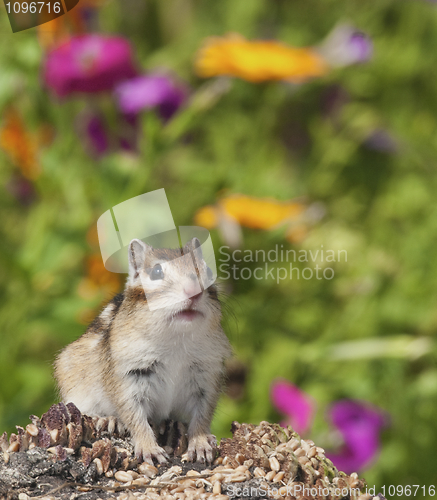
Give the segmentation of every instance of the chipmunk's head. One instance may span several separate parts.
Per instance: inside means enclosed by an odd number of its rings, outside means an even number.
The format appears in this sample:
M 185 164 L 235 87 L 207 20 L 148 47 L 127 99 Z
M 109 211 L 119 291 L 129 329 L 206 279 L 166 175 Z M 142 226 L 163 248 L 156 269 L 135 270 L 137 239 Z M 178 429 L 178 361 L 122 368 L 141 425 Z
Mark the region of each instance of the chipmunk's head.
M 203 256 L 200 242 L 197 238 L 193 238 L 181 249 L 156 249 L 137 239 L 132 240 L 129 246 L 129 270 L 128 287 L 135 289 L 142 289 L 148 306 L 151 311 L 163 314 L 168 321 L 178 324 L 190 325 L 194 322 L 208 320 L 220 313 L 220 308 L 213 273 L 206 263 Z

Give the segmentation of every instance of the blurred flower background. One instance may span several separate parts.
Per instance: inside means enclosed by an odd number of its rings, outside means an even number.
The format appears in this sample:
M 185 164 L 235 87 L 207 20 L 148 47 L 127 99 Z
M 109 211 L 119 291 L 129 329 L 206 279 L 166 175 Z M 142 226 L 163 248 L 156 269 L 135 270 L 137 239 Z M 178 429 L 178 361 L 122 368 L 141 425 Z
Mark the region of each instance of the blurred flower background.
M 111 207 L 134 196 L 164 187 L 177 225 L 201 224 L 211 230 L 222 283 L 226 330 L 236 351 L 229 368 L 229 380 L 212 425 L 218 437 L 228 436 L 231 420 L 257 423 L 261 420 L 291 423 L 322 447 L 340 468 L 363 473 L 370 485 L 431 484 L 435 478 L 437 387 L 436 343 L 437 321 L 437 203 L 437 9 L 432 2 L 416 0 L 373 2 L 228 0 L 222 2 L 187 0 L 82 0 L 70 14 L 38 28 L 11 35 L 5 12 L 0 10 L 0 178 L 1 187 L 0 272 L 0 430 L 12 431 L 15 424 L 24 425 L 29 414 L 41 414 L 57 399 L 51 366 L 57 351 L 83 333 L 103 302 L 123 287 L 124 276 L 107 272 L 100 260 L 95 220 Z M 322 278 L 255 279 L 254 270 L 265 265 L 250 258 L 256 251 L 267 254 L 275 248 L 310 257 L 293 260 L 293 268 L 333 269 Z M 227 279 L 220 270 L 222 263 L 236 268 Z M 266 262 L 275 272 L 290 264 Z M 329 251 L 343 258 L 324 259 Z

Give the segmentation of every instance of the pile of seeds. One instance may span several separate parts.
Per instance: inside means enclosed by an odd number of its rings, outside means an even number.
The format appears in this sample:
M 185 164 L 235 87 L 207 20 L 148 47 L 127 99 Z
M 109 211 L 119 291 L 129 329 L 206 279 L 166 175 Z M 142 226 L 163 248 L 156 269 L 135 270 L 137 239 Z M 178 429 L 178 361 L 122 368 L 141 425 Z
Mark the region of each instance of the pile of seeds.
M 233 439 L 222 439 L 219 448 L 219 455 L 212 465 L 186 462 L 183 453 L 186 449 L 186 428 L 179 423 L 167 422 L 155 432 L 160 443 L 170 455 L 170 462 L 156 467 L 146 463 L 138 463 L 134 456 L 131 439 L 110 419 L 94 419 L 82 414 L 73 404 L 60 404 L 51 407 L 41 418 L 31 417 L 32 423 L 25 428 L 17 427 L 18 433 L 8 437 L 4 433 L 0 440 L 3 459 L 0 463 L 0 498 L 26 500 L 36 497 L 46 499 L 91 500 L 118 498 L 122 500 L 165 499 L 189 500 L 193 498 L 219 500 L 242 498 L 260 499 L 279 498 L 290 500 L 330 499 L 369 500 L 373 497 L 365 493 L 365 483 L 355 474 L 347 475 L 338 471 L 325 456 L 324 450 L 308 440 L 302 440 L 289 426 L 286 430 L 278 425 L 263 422 L 258 426 L 233 422 Z
M 117 438 L 122 439 L 126 437 L 126 431 L 117 425 L 116 418 L 93 418 L 82 414 L 73 403 L 64 404 L 60 403 L 54 405 L 40 418 L 34 415 L 30 416 L 32 423 L 27 425 L 26 429 L 16 425 L 18 434 L 12 433 L 9 440 L 5 431 L 0 437 L 0 449 L 3 453 L 3 460 L 8 463 L 10 453 L 31 450 L 37 447 L 44 448 L 58 460 L 65 461 L 69 455 L 79 454 L 81 461 L 87 468 L 91 462 L 95 463 L 100 471 L 106 473 L 111 467 L 124 470 L 138 465 L 132 454 L 133 449 L 130 443 L 124 447 L 117 446 Z M 179 456 L 187 449 L 186 428 L 182 423 L 167 421 L 158 429 L 154 429 L 159 443 L 170 455 Z
M 222 439 L 220 446 L 220 453 L 225 462 L 239 470 L 245 467 L 253 471 L 253 476 L 264 479 L 263 489 L 267 489 L 274 493 L 275 488 L 280 497 L 286 497 L 300 499 L 307 499 L 312 498 L 337 500 L 345 498 L 364 500 L 373 497 L 364 493 L 366 486 L 365 481 L 358 478 L 357 474 L 353 473 L 349 476 L 337 470 L 330 460 L 326 458 L 324 449 L 316 446 L 312 440 L 303 440 L 290 426 L 286 428 L 266 422 L 261 422 L 258 426 L 233 422 L 232 427 L 233 439 Z

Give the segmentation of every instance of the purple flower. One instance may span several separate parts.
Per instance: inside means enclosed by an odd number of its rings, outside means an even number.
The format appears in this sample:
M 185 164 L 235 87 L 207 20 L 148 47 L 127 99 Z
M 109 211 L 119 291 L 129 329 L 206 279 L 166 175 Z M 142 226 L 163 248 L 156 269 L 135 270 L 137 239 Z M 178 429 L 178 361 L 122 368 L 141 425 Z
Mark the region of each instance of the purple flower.
M 396 138 L 388 131 L 381 128 L 375 130 L 364 140 L 364 145 L 370 149 L 386 153 L 396 153 L 399 149 L 400 145 Z
M 373 52 L 373 45 L 369 37 L 363 33 L 348 25 L 339 25 L 331 32 L 319 48 L 321 55 L 333 66 L 345 66 L 357 63 L 367 62 L 372 56 Z
M 321 98 L 320 102 L 322 115 L 327 118 L 338 119 L 345 105 L 350 102 L 351 99 L 349 94 L 345 88 L 340 85 L 334 84 L 326 87 L 321 94 Z
M 113 151 L 122 149 L 123 150 L 132 152 L 136 150 L 137 134 L 137 120 L 128 116 L 122 115 L 118 117 L 115 128 L 109 127 L 104 115 L 98 111 L 91 111 L 79 115 L 77 119 L 77 126 L 78 134 L 81 138 L 85 148 L 91 156 L 100 157 Z
M 107 152 L 109 148 L 109 140 L 107 131 L 105 125 L 104 120 L 100 116 L 96 115 L 91 115 L 85 123 L 85 133 L 89 143 L 91 149 L 97 156 L 101 156 Z
M 127 40 L 119 37 L 107 37 L 94 34 L 73 37 L 67 42 L 47 54 L 43 70 L 45 83 L 59 96 L 65 96 L 75 92 L 93 93 L 112 90 L 116 84 L 123 80 L 134 77 L 137 73 L 134 67 L 130 45 Z
M 305 432 L 311 426 L 315 409 L 315 404 L 311 398 L 294 385 L 286 381 L 278 381 L 272 384 L 271 395 L 273 403 L 279 412 L 285 414 L 287 418 L 286 422 L 281 422 L 282 426 L 291 425 L 296 432 L 300 434 Z
M 35 201 L 36 197 L 36 193 L 34 187 L 30 181 L 20 175 L 13 175 L 9 181 L 6 185 L 6 189 L 14 196 L 16 200 L 24 206 L 29 206 Z
M 121 83 L 115 88 L 115 95 L 120 109 L 124 114 L 133 115 L 137 114 L 143 110 L 158 107 L 161 115 L 164 119 L 169 119 L 183 103 L 187 96 L 187 90 L 182 86 L 177 84 L 167 76 L 160 74 L 150 74 L 136 77 Z
M 353 400 L 344 399 L 333 404 L 329 412 L 329 417 L 333 425 L 341 432 L 344 442 L 344 447 L 337 453 L 327 453 L 327 457 L 331 460 L 338 469 L 349 474 L 360 470 L 369 465 L 372 460 L 377 456 L 380 448 L 380 442 L 379 435 L 382 428 L 387 425 L 387 416 L 383 411 L 364 402 Z
M 364 33 L 357 31 L 351 33 L 348 43 L 351 57 L 352 60 L 358 62 L 363 62 L 367 61 L 371 58 L 373 51 L 373 47 L 369 39 Z

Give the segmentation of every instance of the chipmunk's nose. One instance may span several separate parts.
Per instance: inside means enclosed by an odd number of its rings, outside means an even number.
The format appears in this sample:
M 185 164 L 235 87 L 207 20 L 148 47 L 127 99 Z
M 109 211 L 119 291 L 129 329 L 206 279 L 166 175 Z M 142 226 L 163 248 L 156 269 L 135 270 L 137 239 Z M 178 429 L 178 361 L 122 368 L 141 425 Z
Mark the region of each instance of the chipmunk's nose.
M 193 273 L 189 275 L 190 279 L 191 280 L 187 280 L 187 281 L 184 285 L 183 290 L 187 298 L 192 298 L 190 299 L 196 300 L 201 297 L 202 291 L 202 290 L 196 275 Z

